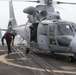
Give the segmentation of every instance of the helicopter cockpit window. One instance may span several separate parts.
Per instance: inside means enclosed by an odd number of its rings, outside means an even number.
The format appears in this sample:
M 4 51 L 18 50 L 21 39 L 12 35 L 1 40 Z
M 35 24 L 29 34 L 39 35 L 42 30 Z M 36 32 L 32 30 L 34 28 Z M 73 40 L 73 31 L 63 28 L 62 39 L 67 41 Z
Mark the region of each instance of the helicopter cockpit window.
M 57 27 L 57 35 L 73 35 L 73 31 L 71 26 L 68 24 L 59 24 Z
M 76 32 L 76 24 L 74 23 L 71 24 L 75 32 Z

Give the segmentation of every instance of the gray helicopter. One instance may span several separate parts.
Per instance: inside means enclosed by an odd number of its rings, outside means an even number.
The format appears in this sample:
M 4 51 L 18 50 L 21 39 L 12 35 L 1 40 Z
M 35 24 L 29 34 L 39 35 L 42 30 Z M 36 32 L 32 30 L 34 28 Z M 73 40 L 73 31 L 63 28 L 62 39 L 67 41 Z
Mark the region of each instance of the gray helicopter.
M 72 53 L 75 55 L 73 56 L 69 56 L 68 59 L 70 61 L 72 61 L 76 59 L 76 39 L 75 41 L 76 37 L 76 24 L 72 22 L 62 20 L 60 16 L 59 12 L 55 12 L 53 5 L 53 1 L 51 0 L 45 0 L 31 1 L 28 2 L 35 2 L 42 3 L 40 4 L 35 7 L 31 6 L 27 8 L 26 8 L 22 11 L 26 14 L 29 14 L 27 15 L 28 21 L 26 22 L 27 23 L 21 26 L 17 26 L 16 20 L 14 14 L 12 0 L 9 1 L 10 14 L 10 18 L 11 20 L 9 21 L 8 28 L 9 29 L 11 30 L 11 28 L 13 32 L 17 35 L 17 34 L 21 36 L 25 41 L 26 39 L 27 44 L 25 52 L 28 53 L 32 48 L 36 48 L 41 50 L 42 51 L 47 51 L 45 52 L 50 51 L 52 53 L 56 52 L 61 53 Z M 58 1 L 54 3 L 58 4 L 76 4 L 76 3 L 62 2 L 61 2 Z
M 39 5 L 35 6 L 37 7 L 31 7 L 33 6 L 24 9 L 23 12 L 27 14 L 28 14 L 28 21 L 25 28 L 26 29 L 24 30 L 28 32 L 24 33 L 28 36 L 25 36 L 27 40 L 29 40 L 30 45 L 29 48 L 26 49 L 27 54 L 28 53 L 30 48 L 32 47 L 30 46 L 32 46 L 41 50 L 48 51 L 48 50 L 52 53 L 56 52 L 61 53 L 72 53 L 75 55 L 73 56 L 69 56 L 68 59 L 70 61 L 74 61 L 72 60 L 76 59 L 76 39 L 75 41 L 76 37 L 76 24 L 72 22 L 62 20 L 60 16 L 59 12 L 55 12 L 54 8 L 52 4 L 53 4 L 53 1 L 51 0 L 43 0 L 43 4 Z M 76 4 L 76 3 L 62 2 L 57 1 L 56 4 Z M 31 2 L 38 2 L 38 3 L 42 1 L 28 1 Z

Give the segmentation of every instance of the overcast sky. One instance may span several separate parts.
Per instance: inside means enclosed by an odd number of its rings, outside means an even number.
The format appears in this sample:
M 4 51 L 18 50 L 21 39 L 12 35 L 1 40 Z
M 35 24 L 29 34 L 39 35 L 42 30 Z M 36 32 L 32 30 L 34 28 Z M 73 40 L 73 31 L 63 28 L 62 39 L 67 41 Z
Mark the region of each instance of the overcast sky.
M 76 5 L 55 5 L 55 10 L 60 12 L 60 15 L 62 19 L 72 21 L 76 23 Z M 17 24 L 20 25 L 26 23 L 27 18 L 26 14 L 23 13 L 23 9 L 30 6 L 36 6 L 36 3 L 27 3 L 23 2 L 19 1 L 21 2 L 15 1 L 13 3 L 15 15 L 16 16 Z M 0 27 L 3 28 L 7 28 L 8 23 L 9 19 L 9 2 L 7 1 L 0 1 Z M 58 0 L 59 1 L 72 2 L 76 2 L 76 0 Z M 57 1 L 57 0 L 53 0 L 56 1 Z

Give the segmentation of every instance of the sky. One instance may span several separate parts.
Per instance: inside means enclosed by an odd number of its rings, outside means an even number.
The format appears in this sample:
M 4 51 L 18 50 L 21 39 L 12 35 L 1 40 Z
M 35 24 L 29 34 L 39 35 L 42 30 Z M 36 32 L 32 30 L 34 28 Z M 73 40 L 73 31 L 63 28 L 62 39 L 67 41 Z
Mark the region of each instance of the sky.
M 31 3 L 18 1 L 13 1 L 13 5 L 16 19 L 18 25 L 25 24 L 27 20 L 27 16 L 24 12 L 23 14 L 23 9 L 30 6 L 34 6 L 38 5 L 35 3 Z M 60 13 L 60 15 L 62 19 L 72 21 L 76 23 L 76 5 L 55 5 L 55 11 L 59 11 Z M 7 1 L 0 1 L 0 27 L 3 28 L 7 28 L 8 23 L 9 19 L 9 2 Z M 76 0 L 58 0 L 59 1 L 72 2 L 76 2 Z M 57 1 L 57 0 L 53 0 L 56 1 Z
M 15 16 L 18 26 L 19 25 L 25 24 L 27 20 L 27 14 L 23 13 L 23 9 L 28 7 L 31 6 L 35 6 L 38 4 L 36 3 L 32 3 L 24 2 L 20 2 L 23 0 L 19 1 L 13 1 L 13 4 Z M 55 3 L 54 8 L 55 6 L 55 11 L 59 11 L 60 13 L 60 17 L 64 20 L 72 21 L 72 22 L 76 23 L 76 5 L 67 5 L 69 4 L 65 5 L 66 4 L 56 5 Z M 1 0 L 3 1 L 0 0 L 0 28 L 5 29 L 7 28 L 9 20 L 9 1 L 7 1 Z M 72 2 L 76 3 L 76 0 L 53 0 L 56 1 L 68 2 Z M 4 33 L 3 31 L 2 35 Z
M 21 2 L 15 1 L 14 0 L 13 4 L 15 15 L 17 22 L 18 26 L 19 25 L 26 23 L 27 18 L 26 14 L 23 13 L 23 9 L 27 7 L 29 7 L 30 3 Z M 0 27 L 3 28 L 7 28 L 8 23 L 9 19 L 9 1 L 0 1 Z M 32 6 L 33 4 L 34 3 L 31 4 Z M 35 5 L 36 4 L 34 4 L 34 5 Z
M 18 25 L 25 24 L 27 20 L 27 16 L 24 12 L 23 14 L 23 9 L 28 7 L 31 6 L 35 6 L 38 4 L 36 3 L 32 3 L 17 1 L 13 1 L 13 4 L 15 15 L 16 20 Z M 67 5 L 69 4 L 65 5 L 66 4 L 62 5 L 64 4 L 58 5 L 55 4 L 54 7 L 55 5 L 55 11 L 59 11 L 60 13 L 61 18 L 65 20 L 71 21 L 76 23 L 76 5 Z M 3 1 L 0 0 L 0 27 L 5 29 L 6 28 L 7 28 L 9 20 L 9 0 L 7 1 L 1 0 Z M 53 0 L 56 1 L 69 2 L 76 2 L 76 0 Z

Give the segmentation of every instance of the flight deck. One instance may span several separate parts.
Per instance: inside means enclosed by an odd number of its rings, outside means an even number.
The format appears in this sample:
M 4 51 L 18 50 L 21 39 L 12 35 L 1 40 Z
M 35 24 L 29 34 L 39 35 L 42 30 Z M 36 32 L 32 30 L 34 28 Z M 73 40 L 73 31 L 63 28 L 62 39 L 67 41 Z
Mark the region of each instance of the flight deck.
M 20 46 L 12 47 L 12 54 L 11 52 L 8 56 L 7 51 L 7 47 L 5 46 L 0 46 L 0 75 L 76 75 L 75 69 L 76 70 L 75 66 L 76 66 L 74 62 L 73 64 L 68 62 L 67 63 L 64 59 L 64 62 L 62 60 L 58 60 L 54 58 L 51 57 L 50 60 L 47 54 L 41 54 L 39 53 L 37 54 L 31 51 L 30 52 L 29 54 L 25 54 L 25 53 L 24 49 L 20 48 Z M 71 64 L 71 65 L 67 66 L 68 70 L 64 67 L 66 66 L 65 65 L 61 66 L 63 67 L 66 69 L 64 70 L 60 69 L 59 63 L 60 65 L 61 63 L 61 65 L 65 63 Z M 68 68 L 69 66 L 71 69 Z

